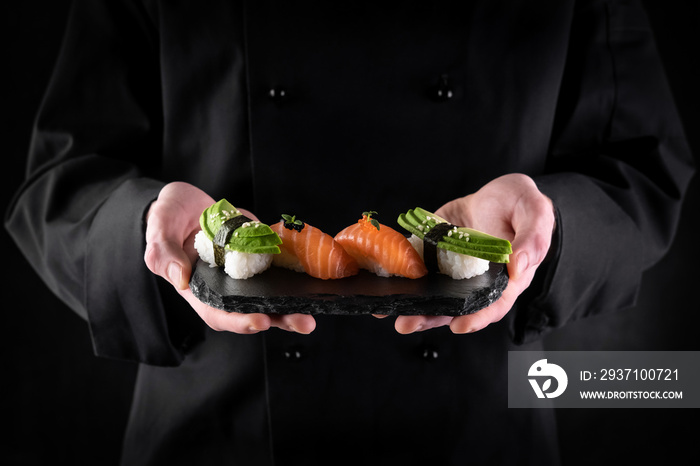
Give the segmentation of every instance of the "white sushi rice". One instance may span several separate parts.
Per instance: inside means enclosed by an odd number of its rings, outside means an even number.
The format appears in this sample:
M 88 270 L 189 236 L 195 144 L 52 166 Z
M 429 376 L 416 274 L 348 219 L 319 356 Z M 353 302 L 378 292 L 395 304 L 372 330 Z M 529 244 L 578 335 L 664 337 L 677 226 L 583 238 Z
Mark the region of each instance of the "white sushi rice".
M 279 254 L 275 254 L 272 259 L 274 265 L 278 267 L 282 267 L 298 272 L 305 272 L 304 268 L 299 259 L 294 255 L 290 253 L 282 247 L 280 247 L 281 253 Z
M 378 263 L 370 259 L 363 260 L 363 259 L 356 258 L 358 262 L 359 267 L 367 270 L 381 277 L 385 277 L 400 276 L 400 274 L 393 274 L 385 269 Z
M 450 251 L 438 248 L 437 254 L 438 256 L 438 266 L 440 273 L 447 275 L 455 279 L 468 279 L 482 274 L 489 270 L 489 261 L 471 256 Z M 415 235 L 411 235 L 408 239 L 409 241 L 419 254 L 422 259 L 424 252 L 423 240 Z
M 269 268 L 272 262 L 272 254 L 252 254 L 235 251 L 226 250 L 224 258 L 224 272 L 235 279 L 246 279 L 264 271 Z M 202 230 L 195 235 L 194 245 L 201 259 L 206 262 L 212 267 L 216 267 L 213 243 Z
M 213 242 L 208 238 L 204 232 L 200 230 L 195 236 L 194 241 L 194 246 L 202 260 L 210 265 L 210 267 L 216 267 L 215 260 L 213 245 Z
M 272 254 L 254 254 L 244 253 L 237 251 L 230 251 L 226 250 L 225 257 L 224 271 L 233 278 L 238 279 L 246 279 L 264 271 L 269 268 L 272 262 Z

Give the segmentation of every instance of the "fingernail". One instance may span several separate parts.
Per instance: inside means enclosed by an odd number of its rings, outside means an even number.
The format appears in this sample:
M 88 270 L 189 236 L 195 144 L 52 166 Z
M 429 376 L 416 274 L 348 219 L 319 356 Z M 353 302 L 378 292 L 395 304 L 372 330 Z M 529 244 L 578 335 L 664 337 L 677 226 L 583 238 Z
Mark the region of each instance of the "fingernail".
M 181 284 L 182 274 L 182 269 L 179 264 L 175 262 L 171 262 L 168 267 L 166 273 L 169 281 L 174 287 L 180 288 Z
M 452 333 L 457 334 L 462 334 L 471 333 L 472 329 L 472 327 L 467 327 L 461 322 L 453 320 L 450 324 L 449 326 Z
M 474 327 L 467 327 L 461 329 L 453 330 L 453 333 L 462 334 L 467 334 L 474 333 L 478 329 Z

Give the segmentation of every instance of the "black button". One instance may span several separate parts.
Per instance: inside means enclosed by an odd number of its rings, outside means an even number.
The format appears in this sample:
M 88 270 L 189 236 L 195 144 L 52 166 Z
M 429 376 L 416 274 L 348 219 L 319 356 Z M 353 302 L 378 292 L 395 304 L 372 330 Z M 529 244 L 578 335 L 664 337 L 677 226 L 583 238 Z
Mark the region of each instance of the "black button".
M 439 354 L 436 348 L 430 347 L 426 347 L 423 351 L 422 355 L 425 360 L 432 361 L 438 359 L 439 355 Z
M 271 99 L 276 102 L 280 102 L 284 101 L 287 97 L 287 93 L 285 89 L 280 87 L 274 87 L 269 90 L 268 94 Z
M 283 354 L 286 360 L 291 361 L 301 361 L 304 357 L 304 350 L 300 347 L 292 347 L 285 350 Z
M 443 102 L 449 100 L 453 97 L 453 92 L 452 88 L 449 83 L 449 79 L 447 75 L 442 75 L 436 85 L 432 87 L 429 93 L 432 99 L 439 102 Z

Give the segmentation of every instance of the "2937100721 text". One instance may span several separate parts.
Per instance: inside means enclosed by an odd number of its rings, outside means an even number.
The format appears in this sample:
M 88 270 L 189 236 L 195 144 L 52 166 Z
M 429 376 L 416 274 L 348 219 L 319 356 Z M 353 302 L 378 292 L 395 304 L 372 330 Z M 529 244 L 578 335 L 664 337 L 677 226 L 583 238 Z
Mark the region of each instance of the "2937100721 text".
M 627 368 L 623 369 L 604 368 L 594 372 L 586 370 L 580 371 L 580 380 L 585 381 L 598 378 L 602 381 L 629 380 L 654 381 L 652 380 L 674 381 L 678 381 L 678 369 L 661 368 L 651 369 Z
M 700 408 L 700 351 L 509 351 L 508 382 L 508 408 Z

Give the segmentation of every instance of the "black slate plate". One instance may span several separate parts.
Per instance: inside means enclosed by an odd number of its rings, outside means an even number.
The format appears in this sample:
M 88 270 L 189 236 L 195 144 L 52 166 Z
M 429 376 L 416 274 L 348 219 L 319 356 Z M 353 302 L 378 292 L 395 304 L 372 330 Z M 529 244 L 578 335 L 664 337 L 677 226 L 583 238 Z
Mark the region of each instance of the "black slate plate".
M 232 279 L 224 273 L 223 267 L 211 267 L 199 259 L 190 282 L 190 288 L 199 300 L 211 306 L 231 312 L 251 313 L 289 314 L 294 313 L 344 315 L 378 314 L 397 315 L 444 315 L 455 316 L 473 313 L 489 305 L 500 297 L 508 282 L 508 274 L 505 264 L 491 263 L 488 272 L 472 279 L 456 280 L 441 274 L 433 274 L 414 280 L 398 277 L 380 277 L 363 270 L 356 276 L 335 280 L 321 280 L 299 272 L 273 267 L 260 274 L 245 280 Z

